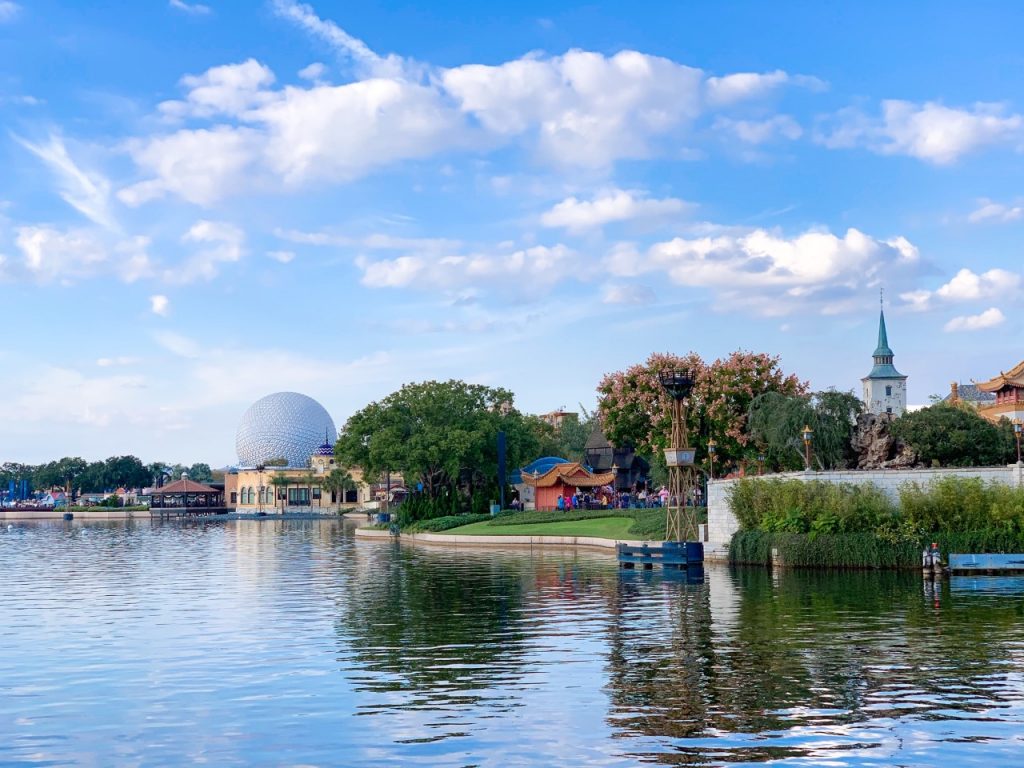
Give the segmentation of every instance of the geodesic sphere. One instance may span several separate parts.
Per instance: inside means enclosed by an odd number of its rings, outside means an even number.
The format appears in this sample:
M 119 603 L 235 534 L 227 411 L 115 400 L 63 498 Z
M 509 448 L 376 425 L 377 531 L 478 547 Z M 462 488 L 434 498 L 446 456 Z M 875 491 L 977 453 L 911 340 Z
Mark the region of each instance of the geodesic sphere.
M 243 416 L 236 434 L 236 449 L 240 466 L 252 467 L 280 458 L 287 459 L 289 467 L 308 467 L 310 456 L 326 441 L 333 444 L 337 436 L 335 425 L 327 411 L 317 401 L 303 394 L 291 392 L 279 392 L 265 396 L 249 407 Z

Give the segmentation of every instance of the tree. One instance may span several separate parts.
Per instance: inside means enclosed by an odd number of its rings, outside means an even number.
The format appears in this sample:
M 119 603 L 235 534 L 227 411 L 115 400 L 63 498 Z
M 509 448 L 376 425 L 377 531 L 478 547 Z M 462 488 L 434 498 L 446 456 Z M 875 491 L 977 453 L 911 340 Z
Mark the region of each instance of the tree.
M 768 465 L 773 468 L 794 470 L 804 467 L 804 448 L 802 433 L 805 424 L 813 429 L 813 457 L 818 466 L 828 469 L 846 466 L 851 458 L 851 440 L 858 416 L 863 410 L 863 404 L 853 393 L 829 390 L 808 395 L 785 395 L 778 392 L 769 392 L 756 397 L 750 405 L 747 429 L 757 450 L 765 453 Z
M 79 457 L 65 457 L 59 460 L 50 462 L 37 468 L 33 480 L 34 487 L 41 488 L 62 487 L 60 488 L 74 489 L 78 487 L 78 480 L 88 467 L 87 461 Z
M 209 465 L 205 463 L 195 463 L 188 469 L 189 478 L 196 482 L 203 483 L 209 483 L 213 481 L 213 474 Z
M 476 489 L 497 482 L 497 433 L 506 432 L 507 467 L 520 466 L 525 457 L 534 458 L 540 441 L 532 422 L 513 407 L 513 394 L 507 390 L 451 380 L 446 382 L 430 381 L 405 385 L 400 390 L 352 415 L 342 429 L 334 449 L 340 464 L 362 467 L 367 477 L 389 470 L 401 471 L 408 485 L 420 480 L 428 497 L 435 497 L 447 488 L 460 488 L 470 496 Z
M 1002 464 L 1015 460 L 1015 443 L 1012 443 L 1012 427 L 993 424 L 982 417 L 970 406 L 963 407 L 940 402 L 914 412 L 907 412 L 893 422 L 892 433 L 895 437 L 903 439 L 918 455 L 922 462 L 936 466 L 989 466 Z
M 325 489 L 333 493 L 339 494 L 341 503 L 345 503 L 345 491 L 356 488 L 356 484 L 352 476 L 349 471 L 341 467 L 335 467 L 325 477 L 322 484 Z
M 280 492 L 282 489 L 286 490 L 291 486 L 292 482 L 288 476 L 282 473 L 276 473 L 270 480 L 270 484 L 275 488 L 275 499 L 281 496 Z M 283 513 L 285 508 L 286 498 L 281 498 L 281 508 Z
M 659 374 L 667 369 L 686 368 L 693 372 L 695 381 L 687 415 L 687 427 L 700 461 L 706 458 L 706 443 L 712 437 L 718 445 L 717 458 L 723 469 L 737 463 L 749 453 L 746 422 L 750 405 L 755 398 L 767 392 L 795 395 L 806 393 L 807 385 L 794 375 L 787 375 L 781 369 L 778 357 L 760 353 L 737 351 L 708 365 L 694 352 L 684 356 L 669 354 L 654 354 L 645 363 L 636 365 L 624 371 L 607 374 L 598 385 L 600 415 L 606 436 L 615 445 L 634 445 L 640 453 L 653 453 L 665 447 L 671 424 L 670 402 L 659 381 Z

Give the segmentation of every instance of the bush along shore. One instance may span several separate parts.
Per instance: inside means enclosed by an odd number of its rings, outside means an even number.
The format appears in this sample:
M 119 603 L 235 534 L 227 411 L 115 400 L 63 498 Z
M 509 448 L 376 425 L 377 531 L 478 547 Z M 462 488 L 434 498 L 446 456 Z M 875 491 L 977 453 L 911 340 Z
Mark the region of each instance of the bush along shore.
M 778 479 L 748 479 L 737 482 L 730 491 L 729 505 L 741 528 L 730 541 L 729 560 L 736 563 L 767 564 L 774 562 L 790 567 L 829 568 L 920 568 L 922 550 L 933 542 L 938 544 L 944 560 L 951 553 L 1024 553 L 1024 488 L 1015 488 L 974 478 L 946 477 L 926 485 L 909 483 L 901 488 L 896 501 L 875 486 Z

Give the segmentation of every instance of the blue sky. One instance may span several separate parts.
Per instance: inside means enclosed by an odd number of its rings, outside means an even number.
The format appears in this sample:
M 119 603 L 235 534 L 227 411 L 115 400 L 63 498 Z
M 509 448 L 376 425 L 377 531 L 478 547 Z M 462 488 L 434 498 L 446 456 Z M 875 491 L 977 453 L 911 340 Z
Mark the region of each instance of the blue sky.
M 122 6 L 0 0 L 0 408 L 0 460 L 39 461 L 68 453 L 93 458 L 132 452 L 147 460 L 232 462 L 235 425 L 250 401 L 275 390 L 299 390 L 323 402 L 339 425 L 360 406 L 414 380 L 456 377 L 511 388 L 527 412 L 594 404 L 597 380 L 656 351 L 698 352 L 710 360 L 739 348 L 769 351 L 817 388 L 857 389 L 871 362 L 880 287 L 885 289 L 890 339 L 914 404 L 948 390 L 949 381 L 985 378 L 1020 361 L 1022 283 L 1019 244 L 1024 215 L 1024 100 L 1019 36 L 1024 8 L 1015 3 L 880 3 L 542 2 L 321 3 L 158 0 Z

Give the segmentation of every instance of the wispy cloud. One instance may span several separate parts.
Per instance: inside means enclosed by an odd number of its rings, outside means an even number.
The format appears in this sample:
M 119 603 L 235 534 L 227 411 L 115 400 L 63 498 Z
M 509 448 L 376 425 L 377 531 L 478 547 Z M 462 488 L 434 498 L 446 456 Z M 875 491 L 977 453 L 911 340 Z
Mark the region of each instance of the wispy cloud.
M 1002 311 L 997 308 L 992 307 L 976 315 L 963 316 L 955 317 L 945 324 L 944 329 L 947 332 L 974 331 L 991 328 L 1003 324 L 1006 319 Z
M 169 6 L 174 9 L 185 13 L 189 15 L 198 16 L 208 15 L 212 13 L 212 9 L 207 5 L 199 3 L 189 3 L 182 0 L 169 0 Z

